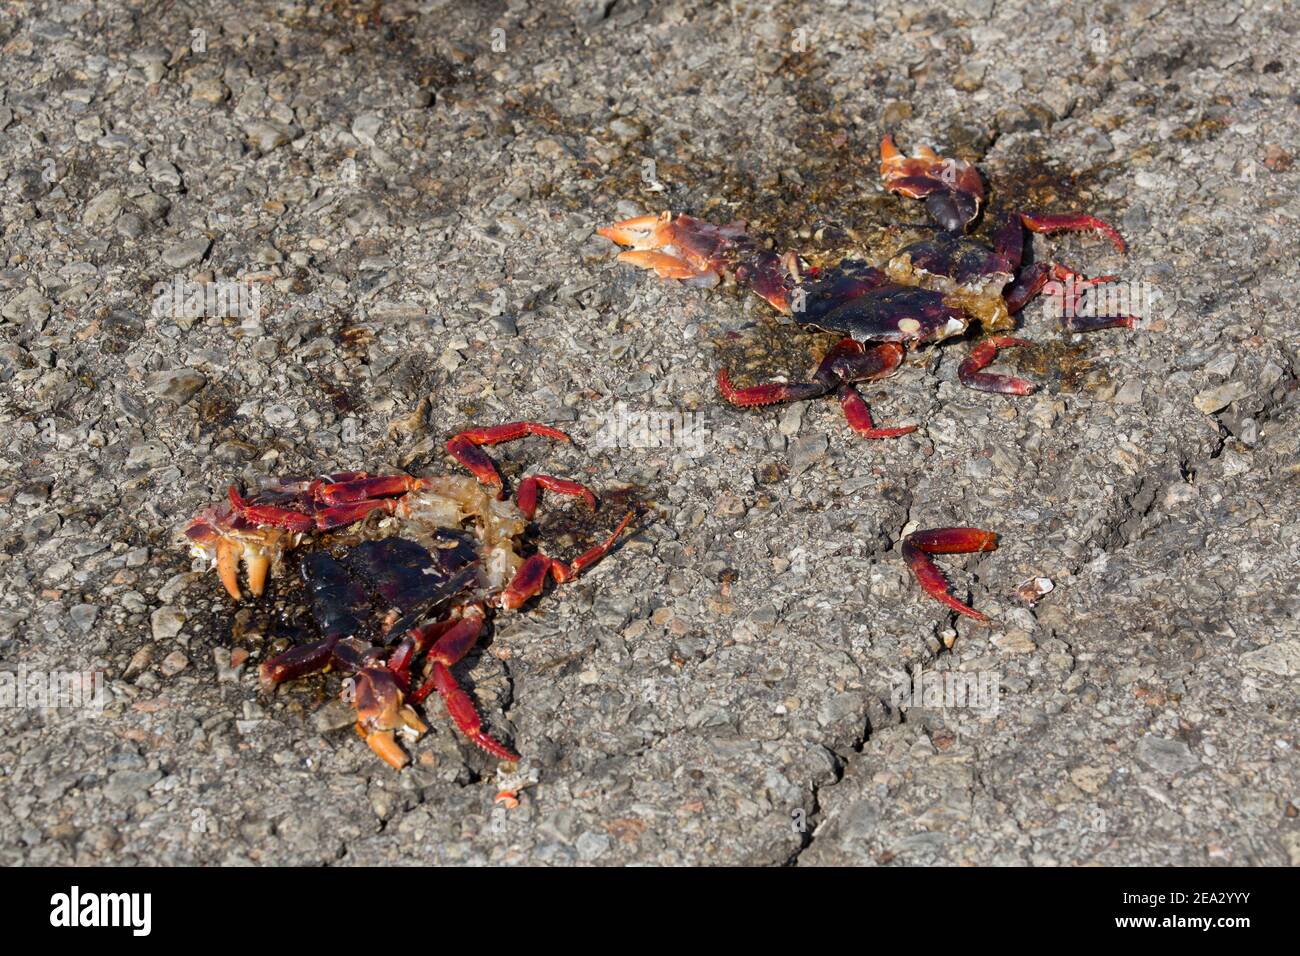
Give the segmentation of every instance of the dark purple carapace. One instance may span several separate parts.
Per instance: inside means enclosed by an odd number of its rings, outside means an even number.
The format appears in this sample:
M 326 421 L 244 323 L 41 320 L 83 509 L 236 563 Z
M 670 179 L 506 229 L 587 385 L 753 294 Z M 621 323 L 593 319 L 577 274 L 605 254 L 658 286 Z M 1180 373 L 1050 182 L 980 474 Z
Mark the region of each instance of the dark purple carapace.
M 852 357 L 853 349 L 843 343 L 822 362 L 810 381 L 736 387 L 725 368 L 718 375 L 719 390 L 729 402 L 743 407 L 804 399 L 836 391 L 855 431 L 872 438 L 896 437 L 914 429 L 861 428 L 865 403 L 853 392 L 855 384 L 880 378 L 886 364 L 891 371 L 899 365 L 876 347 L 895 343 L 907 346 L 935 343 L 963 334 L 974 321 L 992 336 L 978 344 L 959 369 L 959 379 L 971 389 L 1025 395 L 1035 388 L 1030 382 L 984 371 L 1001 349 L 1024 343 L 1003 334 L 1015 327 L 1014 315 L 1052 279 L 1071 282 L 1078 291 L 1114 278 L 1084 280 L 1057 263 L 1035 263 L 1022 269 L 1025 230 L 1042 233 L 1076 231 L 1100 233 L 1123 252 L 1124 242 L 1111 226 L 1086 214 L 1008 213 L 996 225 L 992 245 L 967 235 L 986 202 L 984 184 L 979 172 L 967 161 L 941 156 L 925 146 L 907 158 L 887 135 L 882 142 L 880 171 L 886 190 L 925 201 L 934 235 L 903 247 L 881 268 L 851 257 L 827 268 L 811 268 L 795 252 L 777 253 L 737 221 L 721 228 L 684 214 L 665 213 L 627 220 L 598 230 L 599 234 L 631 249 L 620 253 L 619 260 L 655 271 L 660 277 L 713 284 L 725 272 L 805 327 L 841 334 L 868 358 Z M 1070 332 L 1133 326 L 1133 316 L 1105 315 L 1068 323 Z
M 437 614 L 449 602 L 473 586 L 476 552 L 470 543 L 451 541 L 451 547 L 430 549 L 399 536 L 361 542 L 336 556 L 325 550 L 308 552 L 302 559 L 301 572 L 311 611 L 320 631 L 321 639 L 289 650 L 263 665 L 263 681 L 271 686 L 321 668 L 326 660 L 338 669 L 351 671 L 380 653 L 375 641 L 386 645 Z
M 848 261 L 801 286 L 799 291 L 806 293 L 802 309 L 793 311 L 796 323 L 817 329 L 842 334 L 860 343 L 885 342 L 933 342 L 966 328 L 966 321 L 961 311 L 946 304 L 941 292 L 893 282 L 884 273 L 855 261 Z
M 236 485 L 227 489 L 226 501 L 206 507 L 185 526 L 183 536 L 195 555 L 211 560 L 227 593 L 237 602 L 243 599 L 239 578 L 241 561 L 247 568 L 249 590 L 258 597 L 288 552 L 303 553 L 300 570 L 320 636 L 263 662 L 259 673 L 267 690 L 291 679 L 330 669 L 348 675 L 343 696 L 356 706 L 356 731 L 381 758 L 397 769 L 411 761 L 397 739 L 415 740 L 428 729 L 416 707 L 436 693 L 456 727 L 476 746 L 505 761 L 519 758 L 484 729 L 471 697 L 459 687 L 451 669 L 474 647 L 493 609 L 517 610 L 542 593 L 549 583 L 571 582 L 609 553 L 635 516 L 629 511 L 610 535 L 567 562 L 536 550 L 526 555 L 518 553 L 542 492 L 580 499 L 594 512 L 600 507 L 595 494 L 579 481 L 535 473 L 520 479 L 512 502 L 487 447 L 532 436 L 568 443 L 569 435 L 548 425 L 524 420 L 458 432 L 447 441 L 447 452 L 473 476 L 417 476 L 349 471 L 317 478 L 283 478 L 245 496 Z M 324 534 L 363 524 L 371 526 L 345 535 Z

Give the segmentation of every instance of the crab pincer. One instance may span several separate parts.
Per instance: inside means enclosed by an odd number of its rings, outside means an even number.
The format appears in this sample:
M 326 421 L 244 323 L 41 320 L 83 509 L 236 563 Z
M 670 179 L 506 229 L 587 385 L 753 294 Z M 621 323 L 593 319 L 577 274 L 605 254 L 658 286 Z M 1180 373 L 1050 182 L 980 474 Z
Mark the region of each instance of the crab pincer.
M 396 738 L 399 734 L 415 739 L 427 732 L 428 728 L 419 715 L 404 699 L 404 689 L 392 671 L 382 665 L 360 669 L 354 676 L 353 700 L 357 713 L 356 729 L 358 734 L 377 755 L 395 769 L 401 769 L 410 762 L 410 758 L 397 742 Z
M 971 527 L 952 527 L 916 531 L 904 537 L 902 543 L 902 554 L 923 590 L 932 597 L 957 612 L 985 625 L 990 623 L 989 618 L 965 604 L 952 595 L 947 579 L 929 556 L 935 554 L 956 554 L 992 551 L 996 549 L 998 536 L 993 532 Z

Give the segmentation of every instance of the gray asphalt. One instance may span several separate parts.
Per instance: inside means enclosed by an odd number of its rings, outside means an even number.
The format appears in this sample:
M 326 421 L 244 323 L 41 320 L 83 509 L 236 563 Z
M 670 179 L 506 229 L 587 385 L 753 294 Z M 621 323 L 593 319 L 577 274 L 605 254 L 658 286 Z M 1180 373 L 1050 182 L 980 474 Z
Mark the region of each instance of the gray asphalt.
M 16 674 L 103 673 L 103 707 L 0 706 L 0 863 L 247 863 L 1300 864 L 1296 716 L 1300 674 L 1297 258 L 1297 42 L 1286 3 L 672 3 L 384 3 L 376 25 L 366 4 L 148 3 L 9 3 L 0 19 L 0 663 Z M 462 428 L 526 417 L 571 431 L 573 447 L 532 439 L 496 451 L 510 477 L 537 469 L 586 481 L 607 499 L 595 517 L 547 498 L 538 536 L 554 554 L 573 555 L 636 500 L 647 514 L 636 538 L 583 578 L 496 622 L 489 640 L 457 669 L 491 727 L 526 756 L 519 807 L 495 805 L 496 763 L 458 738 L 436 708 L 410 768 L 395 774 L 357 741 L 333 676 L 260 692 L 256 665 L 311 628 L 285 577 L 267 600 L 237 608 L 177 539 L 178 528 L 230 483 L 354 468 L 454 472 L 441 443 Z M 1125 256 L 1090 236 L 1034 237 L 1033 252 L 1088 274 L 1117 273 L 1154 296 L 1137 329 L 1073 337 L 1031 305 L 1004 365 L 1044 385 L 1026 399 L 972 392 L 957 383 L 963 340 L 920 351 L 867 395 L 880 422 L 921 426 L 897 441 L 863 442 L 830 400 L 744 411 L 721 404 L 712 381 L 724 362 L 741 377 L 805 376 L 824 340 L 781 324 L 755 296 L 674 286 L 617 263 L 598 225 L 667 207 L 721 222 L 739 217 L 815 259 L 838 241 L 876 258 L 914 237 L 921 206 L 881 191 L 876 154 L 883 133 L 976 161 L 997 204 L 1088 211 L 1116 223 L 1131 245 Z M 943 560 L 958 593 L 995 620 L 984 629 L 923 596 L 897 552 L 907 531 L 968 524 L 1000 533 L 998 551 Z M 168 288 L 220 280 L 259 294 L 255 316 L 167 308 Z M 987 692 L 976 701 L 924 694 L 960 679 Z M 1052 584 L 1032 605 L 1020 593 L 1038 577 Z

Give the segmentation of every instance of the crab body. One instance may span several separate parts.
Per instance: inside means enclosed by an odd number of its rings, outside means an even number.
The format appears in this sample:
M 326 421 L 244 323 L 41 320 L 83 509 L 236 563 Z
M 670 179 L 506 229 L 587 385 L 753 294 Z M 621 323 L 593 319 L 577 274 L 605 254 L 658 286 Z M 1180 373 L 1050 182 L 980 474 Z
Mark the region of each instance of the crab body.
M 796 296 L 796 303 L 803 306 L 793 312 L 796 323 L 814 329 L 842 334 L 860 343 L 895 342 L 910 343 L 935 342 L 964 332 L 968 324 L 965 313 L 947 303 L 941 292 L 895 281 L 887 274 L 856 260 L 847 260 L 800 287 L 801 296 Z
M 306 551 L 299 564 L 320 639 L 295 647 L 263 663 L 259 674 L 266 689 L 318 671 L 339 670 L 351 676 L 345 695 L 356 706 L 358 735 L 384 760 L 398 769 L 410 761 L 396 738 L 416 739 L 428 729 L 416 708 L 436 692 L 455 725 L 471 742 L 502 760 L 516 760 L 518 755 L 484 731 L 473 702 L 454 679 L 451 668 L 475 645 L 493 609 L 516 610 L 543 591 L 548 581 L 569 582 L 608 553 L 632 520 L 629 512 L 609 537 L 568 563 L 539 552 L 523 555 L 523 537 L 543 489 L 582 499 L 595 511 L 595 494 L 577 482 L 536 474 L 521 481 L 515 501 L 505 498 L 500 474 L 481 447 L 533 434 L 568 442 L 566 434 L 537 423 L 519 422 L 461 433 L 448 441 L 448 451 L 475 475 L 424 477 L 347 472 L 320 479 L 283 479 L 246 498 L 232 485 L 226 502 L 205 508 L 183 531 L 196 556 L 210 560 L 230 597 L 241 601 L 240 562 L 246 564 L 248 590 L 259 597 L 288 550 L 315 543 L 320 533 L 347 528 L 375 515 L 378 519 L 358 543 Z
M 881 144 L 880 173 L 886 190 L 925 202 L 933 235 L 903 247 L 880 267 L 850 257 L 829 268 L 811 268 L 795 252 L 775 253 L 737 221 L 721 227 L 670 212 L 627 220 L 598 230 L 599 234 L 630 249 L 619 254 L 620 261 L 653 270 L 661 277 L 711 287 L 726 273 L 805 328 L 835 333 L 844 337 L 825 354 L 807 382 L 780 381 L 737 387 L 724 367 L 717 374 L 718 389 L 727 402 L 744 408 L 836 394 L 850 427 L 861 436 L 873 439 L 895 438 L 916 431 L 915 427 L 878 428 L 856 385 L 887 377 L 900 367 L 907 349 L 963 335 L 976 323 L 988 336 L 978 340 L 958 369 L 958 380 L 972 389 L 1016 395 L 1032 394 L 1037 385 L 1022 378 L 984 371 L 1003 349 L 1029 344 L 1005 333 L 1015 327 L 1015 315 L 1051 281 L 1064 283 L 1073 308 L 1062 310 L 1068 332 L 1134 326 L 1133 315 L 1096 315 L 1076 307 L 1088 288 L 1113 280 L 1112 275 L 1087 280 L 1055 262 L 1023 265 L 1025 229 L 1040 233 L 1071 231 L 1099 233 L 1123 253 L 1124 241 L 1110 225 L 1089 215 L 1010 212 L 995 225 L 991 244 L 967 235 L 985 205 L 984 183 L 977 169 L 963 160 L 943 157 L 924 146 L 909 158 L 886 135 Z M 971 536 L 970 529 L 934 529 L 910 546 L 909 563 L 932 595 L 942 576 L 925 555 L 950 550 L 988 550 L 994 537 Z

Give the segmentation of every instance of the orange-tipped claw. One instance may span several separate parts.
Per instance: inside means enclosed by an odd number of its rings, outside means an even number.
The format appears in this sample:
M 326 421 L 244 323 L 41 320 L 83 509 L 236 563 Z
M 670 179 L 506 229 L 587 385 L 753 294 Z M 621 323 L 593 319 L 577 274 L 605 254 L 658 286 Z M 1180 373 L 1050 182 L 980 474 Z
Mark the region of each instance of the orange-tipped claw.
M 662 236 L 663 231 L 670 226 L 672 215 L 668 210 L 659 215 L 649 214 L 624 220 L 596 230 L 599 235 L 621 245 L 630 247 L 635 250 L 655 249 L 666 243 Z
M 246 562 L 249 590 L 256 597 L 260 597 L 264 593 L 271 563 L 270 559 L 264 552 L 248 556 Z
M 927 210 L 935 221 L 946 231 L 962 231 L 977 217 L 984 200 L 983 180 L 975 167 L 964 160 L 940 156 L 927 147 L 920 147 L 912 158 L 905 157 L 895 146 L 891 137 L 887 135 L 882 141 L 880 171 L 886 190 L 917 199 L 926 199 Z
M 242 596 L 238 582 L 238 568 L 240 549 L 232 540 L 222 537 L 216 544 L 216 566 L 219 578 L 226 590 L 236 602 L 242 601 Z
M 397 743 L 393 731 L 367 731 L 358 723 L 357 728 L 358 733 L 366 743 L 378 756 L 395 769 L 400 770 L 410 763 L 410 757 Z
M 229 505 L 221 504 L 206 508 L 185 527 L 184 534 L 193 555 L 211 561 L 225 590 L 237 603 L 243 599 L 239 583 L 239 567 L 242 560 L 248 570 L 248 587 L 253 596 L 261 596 L 272 568 L 284 550 L 294 545 L 296 538 L 278 528 L 249 526 Z
M 357 712 L 356 731 L 378 755 L 393 767 L 400 769 L 409 763 L 409 757 L 396 742 L 395 733 L 400 732 L 417 738 L 428 730 L 418 714 L 404 702 L 404 695 L 394 675 L 384 667 L 365 667 L 357 672 L 354 682 L 354 702 Z
M 621 262 L 645 269 L 653 269 L 659 278 L 683 280 L 712 276 L 716 281 L 717 273 L 710 270 L 698 270 L 682 259 L 657 250 L 631 250 L 620 253 L 616 259 Z
M 655 271 L 660 277 L 707 285 L 717 284 L 721 273 L 744 264 L 736 259 L 742 248 L 752 247 L 754 242 L 746 237 L 744 224 L 739 222 L 720 226 L 682 214 L 677 215 L 665 210 L 663 214 L 635 217 L 597 230 L 598 234 L 630 249 L 619 254 L 618 261 Z
M 977 170 L 968 162 L 955 158 L 941 156 L 929 147 L 919 147 L 912 158 L 906 157 L 896 146 L 890 134 L 882 138 L 880 173 L 886 189 L 913 198 L 924 198 L 934 191 L 945 188 L 971 196 L 978 206 L 983 200 L 983 183 Z

